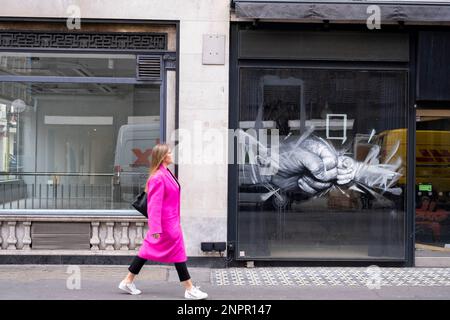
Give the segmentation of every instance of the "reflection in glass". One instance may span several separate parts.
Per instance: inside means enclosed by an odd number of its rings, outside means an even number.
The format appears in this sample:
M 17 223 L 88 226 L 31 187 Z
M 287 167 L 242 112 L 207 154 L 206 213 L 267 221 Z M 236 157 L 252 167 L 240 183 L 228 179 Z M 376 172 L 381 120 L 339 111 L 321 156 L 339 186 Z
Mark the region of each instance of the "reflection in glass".
M 416 247 L 419 249 L 431 250 L 446 255 L 450 255 L 450 139 L 450 113 L 446 110 L 417 110 L 416 137 Z
M 402 259 L 404 255 L 404 236 L 406 157 L 406 73 L 402 71 L 374 71 L 266 69 L 245 69 L 241 70 L 240 127 L 243 131 L 241 141 L 249 151 L 261 135 L 279 134 L 279 152 L 260 146 L 258 156 L 248 153 L 245 163 L 239 165 L 239 175 L 238 250 L 240 257 L 305 258 L 340 258 Z M 268 164 L 274 171 L 267 170 Z
M 70 54 L 66 53 L 62 54 L 52 53 L 12 53 L 2 52 L 0 55 L 0 75 L 31 76 L 49 76 L 72 77 L 130 77 L 134 78 L 136 75 L 136 58 L 134 55 L 88 54 Z
M 33 83 L 10 82 L 0 84 L 4 90 L 0 92 L 0 209 L 131 209 L 130 202 L 144 187 L 148 172 L 151 149 L 160 140 L 160 86 L 115 84 Z

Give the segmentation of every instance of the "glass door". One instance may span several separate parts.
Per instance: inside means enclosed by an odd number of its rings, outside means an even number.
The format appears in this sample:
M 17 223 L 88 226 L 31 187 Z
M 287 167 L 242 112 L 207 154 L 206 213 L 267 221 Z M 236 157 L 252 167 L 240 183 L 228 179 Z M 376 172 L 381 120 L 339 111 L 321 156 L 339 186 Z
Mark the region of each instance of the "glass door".
M 418 256 L 450 256 L 450 110 L 428 109 L 417 109 L 416 130 L 416 248 Z

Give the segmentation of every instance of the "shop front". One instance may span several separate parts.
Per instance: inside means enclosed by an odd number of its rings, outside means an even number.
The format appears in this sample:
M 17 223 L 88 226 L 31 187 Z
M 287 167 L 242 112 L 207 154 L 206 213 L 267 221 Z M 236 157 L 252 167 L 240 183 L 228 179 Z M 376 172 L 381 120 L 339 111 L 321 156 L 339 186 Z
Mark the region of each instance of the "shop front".
M 330 5 L 327 11 L 318 4 L 315 8 L 316 15 L 308 16 L 305 7 L 297 1 L 289 1 L 298 4 L 295 11 L 285 3 L 263 1 L 235 1 L 235 21 L 231 28 L 230 97 L 230 128 L 237 131 L 233 163 L 229 168 L 229 239 L 232 244 L 234 259 L 244 261 L 288 261 L 329 263 L 415 265 L 415 248 L 439 247 L 445 256 L 449 222 L 448 181 L 448 91 L 449 75 L 429 62 L 436 59 L 449 43 L 450 35 L 441 25 L 438 39 L 432 26 L 406 26 L 387 14 L 388 6 L 383 8 L 387 23 L 379 30 L 369 30 L 362 15 L 362 8 L 343 3 Z M 419 7 L 404 7 L 403 20 L 416 21 L 426 18 L 418 15 Z M 440 66 L 450 62 L 441 57 Z M 430 41 L 434 41 L 438 48 L 431 49 Z M 424 6 L 424 11 L 437 9 Z M 449 6 L 441 14 L 449 14 Z
M 147 178 L 152 147 L 160 141 L 172 145 L 175 161 L 170 167 L 182 185 L 181 200 L 181 221 L 184 233 L 186 252 L 190 262 L 202 265 L 224 265 L 227 236 L 227 162 L 210 164 L 187 160 L 177 150 L 192 150 L 203 138 L 194 136 L 197 127 L 218 129 L 226 135 L 228 127 L 228 56 L 230 0 L 156 1 L 137 1 L 132 5 L 125 1 L 111 0 L 106 4 L 96 1 L 80 1 L 75 3 L 28 0 L 3 0 L 0 15 L 0 263 L 91 264 L 128 264 L 139 249 L 148 229 L 147 219 L 131 207 L 131 201 L 141 192 Z M 204 252 L 201 247 L 205 243 L 218 243 L 221 250 Z M 184 139 L 183 133 L 196 139 Z M 225 155 L 227 148 L 219 146 Z

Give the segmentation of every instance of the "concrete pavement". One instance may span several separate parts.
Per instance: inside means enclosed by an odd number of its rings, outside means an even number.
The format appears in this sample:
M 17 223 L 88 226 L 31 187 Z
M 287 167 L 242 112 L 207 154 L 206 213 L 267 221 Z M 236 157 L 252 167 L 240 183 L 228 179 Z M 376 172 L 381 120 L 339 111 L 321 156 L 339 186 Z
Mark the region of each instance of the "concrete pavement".
M 244 268 L 224 269 L 190 268 L 192 280 L 210 295 L 210 300 L 303 300 L 316 299 L 325 300 L 334 299 L 355 300 L 378 299 L 450 299 L 450 269 L 414 268 L 405 269 L 399 268 L 382 269 L 380 286 L 365 286 L 365 270 L 354 268 L 262 268 L 248 269 Z M 144 267 L 136 280 L 137 287 L 143 291 L 143 295 L 133 296 L 121 292 L 116 286 L 127 273 L 127 266 L 57 265 L 0 265 L 0 300 L 152 300 L 173 300 L 184 299 L 184 291 L 179 283 L 174 267 L 149 265 Z M 371 278 L 371 272 L 366 275 Z

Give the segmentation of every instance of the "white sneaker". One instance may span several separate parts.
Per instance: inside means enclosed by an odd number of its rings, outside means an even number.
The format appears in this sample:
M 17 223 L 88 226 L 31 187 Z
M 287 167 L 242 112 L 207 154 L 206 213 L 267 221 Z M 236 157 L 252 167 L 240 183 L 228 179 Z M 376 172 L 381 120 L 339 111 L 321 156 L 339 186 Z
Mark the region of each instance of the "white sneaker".
M 128 293 L 133 295 L 137 295 L 141 294 L 141 291 L 137 289 L 134 283 L 135 282 L 127 283 L 124 281 L 123 281 L 119 284 L 118 288 Z
M 208 298 L 208 294 L 204 292 L 203 292 L 199 289 L 200 287 L 193 286 L 191 289 L 192 290 L 186 290 L 185 293 L 185 298 L 187 299 L 200 300 Z

